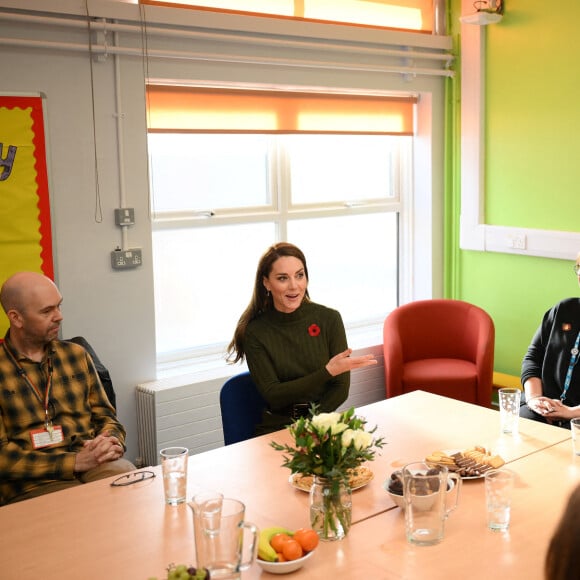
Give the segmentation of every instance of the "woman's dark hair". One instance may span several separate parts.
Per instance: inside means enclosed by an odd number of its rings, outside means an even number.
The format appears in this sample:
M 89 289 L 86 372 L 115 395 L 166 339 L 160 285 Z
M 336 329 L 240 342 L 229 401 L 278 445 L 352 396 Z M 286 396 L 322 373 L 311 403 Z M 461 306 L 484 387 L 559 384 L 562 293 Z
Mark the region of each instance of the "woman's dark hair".
M 263 279 L 269 276 L 276 261 L 282 257 L 294 257 L 302 262 L 307 281 L 309 279 L 308 270 L 304 254 L 297 246 L 286 242 L 281 242 L 271 246 L 262 256 L 257 267 L 252 298 L 248 306 L 241 316 L 235 329 L 234 336 L 227 349 L 227 361 L 234 363 L 243 360 L 245 354 L 243 343 L 246 329 L 249 323 L 264 312 L 273 309 L 273 302 L 263 283 Z M 305 300 L 310 298 L 306 289 Z
M 565 509 L 553 534 L 547 552 L 545 564 L 545 580 L 573 580 L 579 578 L 580 562 L 580 485 L 571 494 Z

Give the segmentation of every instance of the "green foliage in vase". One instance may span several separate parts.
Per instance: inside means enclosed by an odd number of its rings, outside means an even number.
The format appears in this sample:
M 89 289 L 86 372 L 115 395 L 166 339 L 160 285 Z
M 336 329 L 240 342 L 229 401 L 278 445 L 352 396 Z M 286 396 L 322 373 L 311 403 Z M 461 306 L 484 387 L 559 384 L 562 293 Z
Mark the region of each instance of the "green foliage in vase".
M 349 473 L 366 462 L 374 460 L 378 448 L 383 448 L 384 441 L 382 437 L 375 438 L 376 427 L 370 430 L 365 429 L 366 420 L 355 415 L 354 408 L 341 412 L 323 413 L 317 414 L 317 409 L 314 405 L 310 411 L 311 417 L 302 417 L 287 428 L 294 439 L 294 445 L 271 443 L 273 448 L 284 453 L 283 466 L 289 468 L 294 473 L 311 474 L 330 479 L 338 479 L 348 482 Z

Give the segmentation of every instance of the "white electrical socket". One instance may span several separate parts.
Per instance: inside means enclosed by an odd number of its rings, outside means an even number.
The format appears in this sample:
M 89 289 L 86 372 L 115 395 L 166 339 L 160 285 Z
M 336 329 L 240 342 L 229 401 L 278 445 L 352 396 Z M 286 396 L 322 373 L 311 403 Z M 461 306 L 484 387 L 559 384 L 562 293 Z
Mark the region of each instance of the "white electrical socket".
M 527 245 L 526 235 L 522 233 L 509 234 L 507 238 L 507 243 L 508 247 L 515 249 L 525 250 Z
M 114 210 L 115 220 L 115 224 L 118 226 L 125 226 L 134 225 L 135 221 L 135 212 L 134 208 L 118 208 Z
M 517 249 L 526 249 L 526 235 L 524 234 L 516 234 L 513 239 L 514 243 L 514 248 Z
M 113 269 L 122 270 L 133 269 L 142 265 L 142 252 L 140 247 L 126 250 L 117 249 L 111 252 L 111 264 Z

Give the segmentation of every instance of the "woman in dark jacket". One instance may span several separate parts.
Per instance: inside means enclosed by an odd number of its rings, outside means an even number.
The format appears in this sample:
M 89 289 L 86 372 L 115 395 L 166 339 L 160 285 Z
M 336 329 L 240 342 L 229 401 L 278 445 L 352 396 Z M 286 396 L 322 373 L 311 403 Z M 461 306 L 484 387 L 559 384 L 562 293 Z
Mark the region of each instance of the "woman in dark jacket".
M 534 336 L 522 363 L 521 379 L 525 393 L 525 401 L 520 410 L 520 416 L 553 424 L 570 429 L 570 419 L 580 416 L 580 369 L 575 369 L 580 355 L 580 298 L 568 298 L 558 303 L 545 313 L 541 324 Z M 580 285 L 580 253 L 574 267 Z

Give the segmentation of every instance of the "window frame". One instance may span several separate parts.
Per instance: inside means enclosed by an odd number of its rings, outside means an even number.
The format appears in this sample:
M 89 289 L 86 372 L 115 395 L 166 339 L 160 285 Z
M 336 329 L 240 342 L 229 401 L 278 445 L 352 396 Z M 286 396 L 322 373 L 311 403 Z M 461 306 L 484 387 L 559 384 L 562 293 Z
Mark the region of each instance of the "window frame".
M 400 227 L 404 204 L 402 199 L 409 199 L 411 193 L 400 189 L 410 186 L 405 177 L 409 179 L 412 168 L 402 162 L 399 155 L 393 175 L 397 182 L 393 187 L 394 196 L 379 200 L 362 200 L 351 206 L 339 201 L 323 203 L 290 205 L 291 195 L 289 182 L 279 189 L 274 169 L 268 172 L 272 179 L 274 190 L 270 206 L 244 207 L 242 212 L 239 208 L 212 209 L 212 216 L 191 216 L 191 212 L 187 210 L 170 212 L 164 211 L 152 212 L 152 232 L 177 228 L 220 227 L 225 225 L 248 224 L 262 222 L 273 223 L 278 232 L 278 240 L 288 240 L 287 228 L 290 221 L 312 218 L 337 217 L 347 217 L 364 214 L 393 213 L 397 215 L 397 236 L 400 240 Z M 158 367 L 161 372 L 176 368 L 211 364 L 224 357 L 226 343 L 222 344 L 209 344 L 190 348 L 180 351 L 157 353 Z M 377 319 L 371 322 L 362 320 L 346 324 L 348 334 L 364 334 L 370 330 L 376 335 L 382 325 L 382 320 Z M 284 158 L 283 149 L 275 139 L 270 145 L 271 163 L 284 173 L 288 174 L 289 160 Z M 412 141 L 408 147 L 396 148 L 399 153 L 407 148 L 412 156 Z M 397 277 L 397 295 L 400 295 L 399 285 L 400 273 Z M 408 134 L 400 137 L 413 140 Z M 397 247 L 397 262 L 401 261 Z M 405 167 L 409 176 L 402 175 Z

